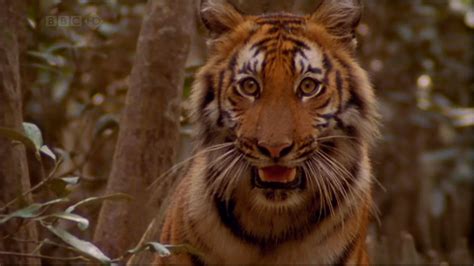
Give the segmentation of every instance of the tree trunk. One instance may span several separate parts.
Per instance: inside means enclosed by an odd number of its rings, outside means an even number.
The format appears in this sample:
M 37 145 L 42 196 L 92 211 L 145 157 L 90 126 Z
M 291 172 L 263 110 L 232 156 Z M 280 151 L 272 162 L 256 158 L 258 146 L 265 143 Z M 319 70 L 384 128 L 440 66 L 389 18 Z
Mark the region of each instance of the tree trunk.
M 22 24 L 26 22 L 25 13 L 21 1 L 0 0 L 0 127 L 13 128 L 22 132 L 22 97 L 20 83 L 19 40 L 18 36 L 23 29 Z M 30 188 L 30 183 L 25 149 L 23 145 L 19 145 L 6 138 L 0 137 L 0 207 L 12 200 Z M 30 253 L 35 249 L 33 245 L 12 240 L 13 238 L 37 241 L 37 231 L 34 223 L 24 224 L 18 218 L 0 226 L 0 250 L 19 253 Z M 34 258 L 18 257 L 0 255 L 0 265 L 15 264 L 21 265 L 34 264 L 40 264 L 39 260 Z M 11 212 L 16 209 L 20 208 L 20 203 L 2 211 L 6 213 Z M 30 195 L 24 199 L 28 205 L 32 200 Z
M 123 114 L 121 119 L 118 139 L 114 156 L 114 160 L 107 188 L 107 194 L 119 192 L 127 193 L 133 197 L 133 202 L 105 202 L 100 213 L 96 230 L 94 240 L 105 253 L 112 257 L 121 254 L 127 249 L 135 246 L 157 211 L 154 206 L 145 206 L 152 193 L 147 188 L 160 174 L 172 166 L 175 159 L 179 142 L 179 127 L 180 103 L 184 78 L 184 66 L 189 48 L 190 18 L 192 7 L 187 0 L 172 0 L 156 1 L 150 0 L 147 5 L 146 15 L 143 20 L 138 42 L 136 56 L 130 79 L 130 85 Z

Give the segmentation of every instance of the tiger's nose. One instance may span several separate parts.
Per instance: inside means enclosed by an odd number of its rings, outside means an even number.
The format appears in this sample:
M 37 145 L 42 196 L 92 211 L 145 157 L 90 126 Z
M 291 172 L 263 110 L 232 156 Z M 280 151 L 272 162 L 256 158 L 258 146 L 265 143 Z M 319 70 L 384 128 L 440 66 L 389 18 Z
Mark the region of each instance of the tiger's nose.
M 257 144 L 257 147 L 260 152 L 265 155 L 272 158 L 273 159 L 277 159 L 282 157 L 290 153 L 293 148 L 294 144 L 293 142 L 290 142 L 271 144 L 259 141 Z

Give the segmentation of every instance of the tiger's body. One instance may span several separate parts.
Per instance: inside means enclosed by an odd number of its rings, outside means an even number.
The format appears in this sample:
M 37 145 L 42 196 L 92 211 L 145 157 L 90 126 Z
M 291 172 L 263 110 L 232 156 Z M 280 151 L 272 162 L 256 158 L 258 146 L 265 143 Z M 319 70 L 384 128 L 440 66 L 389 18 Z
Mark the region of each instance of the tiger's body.
M 157 259 L 158 264 L 345 264 L 349 263 L 368 264 L 365 240 L 372 204 L 371 192 L 372 184 L 369 149 L 377 133 L 377 115 L 374 95 L 366 74 L 355 61 L 353 31 L 360 17 L 359 6 L 351 0 L 337 1 L 327 0 L 310 16 L 298 16 L 284 13 L 258 16 L 244 16 L 227 4 L 208 4 L 203 10 L 203 18 L 206 25 L 216 36 L 212 42 L 210 58 L 197 74 L 192 94 L 197 130 L 197 148 L 190 167 L 178 186 L 166 216 L 160 241 L 169 244 L 189 244 L 202 252 L 202 256 L 183 254 Z

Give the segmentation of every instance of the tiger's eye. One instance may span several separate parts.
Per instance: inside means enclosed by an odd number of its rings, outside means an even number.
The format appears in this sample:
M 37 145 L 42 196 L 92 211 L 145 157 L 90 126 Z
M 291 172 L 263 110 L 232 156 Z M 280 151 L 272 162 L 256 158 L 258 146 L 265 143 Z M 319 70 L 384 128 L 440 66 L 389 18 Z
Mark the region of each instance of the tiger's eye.
M 300 83 L 299 87 L 299 91 L 301 94 L 301 95 L 306 97 L 313 96 L 321 92 L 322 84 L 318 81 L 315 80 L 311 78 L 306 78 Z
M 256 96 L 259 92 L 259 86 L 257 82 L 257 81 L 252 78 L 245 78 L 240 84 L 240 88 L 242 93 L 246 95 L 252 96 Z

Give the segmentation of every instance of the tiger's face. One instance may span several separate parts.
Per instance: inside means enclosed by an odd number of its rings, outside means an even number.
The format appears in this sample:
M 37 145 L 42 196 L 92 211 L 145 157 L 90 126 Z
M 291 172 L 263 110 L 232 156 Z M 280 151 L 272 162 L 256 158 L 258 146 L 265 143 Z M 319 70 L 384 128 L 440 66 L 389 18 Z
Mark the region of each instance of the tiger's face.
M 223 95 L 223 107 L 228 116 L 227 124 L 236 138 L 236 147 L 245 155 L 246 159 L 254 168 L 252 172 L 255 185 L 262 188 L 284 188 L 291 189 L 303 187 L 305 179 L 301 166 L 317 150 L 320 137 L 331 128 L 330 119 L 337 110 L 339 100 L 336 81 L 329 77 L 329 60 L 322 47 L 305 36 L 304 27 L 305 20 L 291 17 L 292 21 L 284 26 L 273 24 L 275 20 L 271 18 L 260 18 L 258 21 L 261 25 L 253 37 L 236 53 L 234 75 Z M 291 32 L 287 29 L 292 23 L 301 27 L 291 27 Z
M 339 26 L 334 29 L 334 22 L 326 17 L 324 7 L 311 16 L 300 16 L 285 14 L 254 16 L 244 16 L 228 6 L 220 13 L 212 9 L 212 16 L 205 22 L 216 29 L 218 37 L 211 42 L 211 54 L 207 64 L 198 73 L 193 97 L 197 122 L 201 129 L 202 146 L 212 148 L 210 185 L 218 193 L 225 194 L 227 198 L 239 196 L 252 198 L 253 203 L 267 205 L 291 205 L 306 201 L 320 201 L 323 195 L 330 201 L 348 192 L 349 180 L 359 168 L 353 162 L 370 142 L 376 130 L 374 123 L 376 115 L 373 109 L 373 95 L 365 73 L 353 59 L 353 28 L 354 18 L 345 24 L 338 20 Z M 345 27 L 351 30 L 343 34 L 339 31 Z

